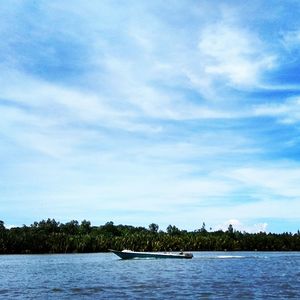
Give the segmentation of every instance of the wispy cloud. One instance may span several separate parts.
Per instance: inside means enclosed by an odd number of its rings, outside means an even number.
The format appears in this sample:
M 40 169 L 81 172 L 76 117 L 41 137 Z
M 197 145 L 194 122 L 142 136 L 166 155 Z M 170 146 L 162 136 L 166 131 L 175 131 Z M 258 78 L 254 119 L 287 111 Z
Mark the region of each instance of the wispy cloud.
M 222 76 L 231 84 L 238 87 L 251 87 L 257 85 L 261 79 L 262 73 L 268 71 L 274 67 L 276 60 L 276 56 L 264 50 L 265 46 L 263 42 L 254 34 L 247 31 L 236 26 L 229 25 L 222 23 L 207 26 L 202 33 L 198 47 L 202 54 L 207 57 L 207 62 L 203 69 L 207 75 Z
M 154 221 L 164 226 L 173 223 L 191 229 L 198 226 L 199 218 L 215 227 L 229 220 L 240 220 L 235 224 L 250 231 L 263 229 L 266 222 L 271 231 L 270 218 L 276 219 L 284 213 L 285 220 L 295 220 L 295 211 L 287 203 L 297 208 L 298 186 L 298 99 L 299 87 L 295 79 L 298 68 L 298 22 L 284 4 L 268 8 L 268 15 L 262 14 L 268 5 L 258 2 L 252 7 L 228 2 L 213 4 L 209 1 L 191 2 L 189 7 L 180 2 L 164 3 L 139 1 L 119 2 L 109 1 L 68 4 L 59 1 L 43 2 L 27 2 L 11 1 L 10 5 L 0 4 L 0 35 L 3 42 L 0 46 L 2 61 L 0 65 L 0 163 L 0 197 L 5 221 L 12 224 L 30 222 L 50 214 L 63 220 L 70 218 L 90 218 L 94 223 L 107 222 L 107 217 L 118 222 L 145 225 Z M 15 207 L 26 210 L 27 219 L 16 213 Z M 281 16 L 282 10 L 291 17 L 288 25 Z
M 236 219 L 231 219 L 221 224 L 223 225 L 216 226 L 218 227 L 224 231 L 228 230 L 229 225 L 232 225 L 234 230 L 240 231 L 243 232 L 255 233 L 260 232 L 266 232 L 267 230 L 268 224 L 266 223 L 259 223 L 251 225 L 244 224 L 244 223 Z
M 298 123 L 300 120 L 300 101 L 299 97 L 295 97 L 291 98 L 286 100 L 286 101 L 278 103 L 274 103 L 264 104 L 256 107 L 254 110 L 255 115 L 260 116 L 264 116 L 273 117 L 277 119 L 281 122 L 285 124 L 289 124 Z
M 291 197 L 295 198 L 299 197 L 300 193 L 300 189 L 298 185 L 298 179 L 300 175 L 300 168 L 293 165 L 291 166 L 286 166 L 264 167 L 262 166 L 258 168 L 246 168 L 234 170 L 230 175 L 233 178 L 248 186 L 253 186 L 261 190 L 262 194 L 269 195 L 285 197 Z

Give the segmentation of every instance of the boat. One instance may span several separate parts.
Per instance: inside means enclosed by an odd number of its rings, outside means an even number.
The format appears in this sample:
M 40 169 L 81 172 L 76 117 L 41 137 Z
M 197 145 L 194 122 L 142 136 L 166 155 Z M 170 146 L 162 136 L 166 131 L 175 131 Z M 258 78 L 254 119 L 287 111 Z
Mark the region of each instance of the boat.
M 124 249 L 126 250 L 119 251 L 111 249 L 108 250 L 110 251 L 122 259 L 147 259 L 151 258 L 156 259 L 170 258 L 174 259 L 190 259 L 193 257 L 193 253 L 183 252 L 182 251 L 178 253 L 174 252 L 140 252 L 129 250 Z

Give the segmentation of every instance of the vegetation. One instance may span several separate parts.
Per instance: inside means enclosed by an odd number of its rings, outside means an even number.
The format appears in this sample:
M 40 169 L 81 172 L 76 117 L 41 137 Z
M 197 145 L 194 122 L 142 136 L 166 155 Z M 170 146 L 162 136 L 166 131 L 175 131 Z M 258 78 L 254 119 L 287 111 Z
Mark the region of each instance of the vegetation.
M 8 229 L 4 227 L 4 222 L 0 220 L 0 254 L 67 253 L 105 252 L 109 249 L 121 250 L 126 248 L 138 251 L 167 251 L 171 249 L 175 251 L 181 250 L 198 251 L 204 250 L 213 251 L 251 251 L 255 250 L 260 251 L 300 251 L 300 234 L 299 229 L 296 234 L 288 233 L 277 234 L 261 232 L 253 234 L 237 231 L 230 225 L 225 232 L 221 230 L 213 232 L 208 232 L 205 227 L 205 222 L 200 229 L 190 232 L 178 229 L 175 225 L 168 225 L 166 232 L 159 230 L 159 226 L 153 223 L 149 225 L 148 229 L 141 227 L 136 227 L 125 225 L 114 225 L 113 221 L 101 226 L 92 226 L 89 221 L 84 220 L 80 223 L 74 220 L 63 224 L 51 219 L 35 222 L 29 226 L 17 227 Z

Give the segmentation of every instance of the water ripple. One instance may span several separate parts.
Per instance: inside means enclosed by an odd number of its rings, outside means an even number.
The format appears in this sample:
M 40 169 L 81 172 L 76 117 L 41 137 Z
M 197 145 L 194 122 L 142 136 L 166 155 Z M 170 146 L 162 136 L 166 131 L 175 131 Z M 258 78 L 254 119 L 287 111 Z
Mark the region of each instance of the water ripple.
M 290 253 L 276 253 L 242 252 L 238 253 L 196 252 L 192 260 L 150 260 L 120 261 L 111 254 L 49 255 L 0 256 L 0 298 L 7 299 L 172 299 L 284 299 L 300 299 L 300 285 L 299 281 L 300 271 L 300 254 L 296 252 Z

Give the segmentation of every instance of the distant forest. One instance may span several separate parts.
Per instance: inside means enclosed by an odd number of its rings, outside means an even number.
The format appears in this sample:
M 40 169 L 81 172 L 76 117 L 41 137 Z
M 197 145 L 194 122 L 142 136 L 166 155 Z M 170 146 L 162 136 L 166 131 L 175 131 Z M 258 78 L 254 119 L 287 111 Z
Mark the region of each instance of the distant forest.
M 173 225 L 169 225 L 165 231 L 159 230 L 159 225 L 151 223 L 148 228 L 125 225 L 116 225 L 112 222 L 108 222 L 104 225 L 100 226 L 92 226 L 89 221 L 84 220 L 80 223 L 77 221 L 73 220 L 64 224 L 52 219 L 35 222 L 29 226 L 15 227 L 10 229 L 6 228 L 3 221 L 0 221 L 0 254 L 31 254 L 54 253 L 73 253 L 106 252 L 110 249 L 114 249 L 118 250 L 129 249 L 137 251 L 177 251 L 181 250 L 192 251 L 287 251 L 300 251 L 300 232 L 293 234 L 288 232 L 279 234 L 262 232 L 258 233 L 248 233 L 235 230 L 231 224 L 226 231 L 219 230 L 212 232 L 207 230 L 204 222 L 201 228 L 193 231 L 181 230 Z

